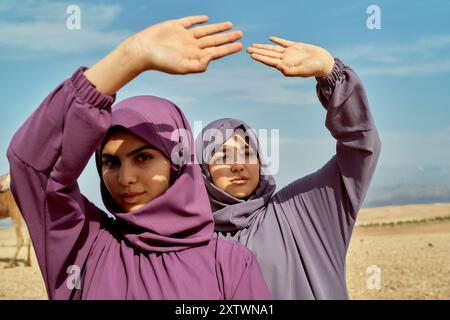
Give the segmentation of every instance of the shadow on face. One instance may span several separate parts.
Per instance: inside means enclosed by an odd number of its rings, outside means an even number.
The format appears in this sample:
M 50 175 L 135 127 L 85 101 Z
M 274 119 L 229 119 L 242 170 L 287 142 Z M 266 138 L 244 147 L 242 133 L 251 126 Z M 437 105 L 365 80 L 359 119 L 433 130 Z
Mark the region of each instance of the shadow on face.
M 260 163 L 257 155 L 257 151 L 251 146 L 248 143 L 243 135 L 236 133 L 223 144 L 221 149 L 214 154 L 209 164 L 209 169 L 213 183 L 220 189 L 237 198 L 242 199 L 248 198 L 258 186 L 260 177 Z
M 165 192 L 169 188 L 170 174 L 170 161 L 158 150 L 131 132 L 125 129 L 115 129 L 108 137 L 101 154 L 102 172 L 103 181 L 106 187 L 114 201 L 127 212 L 134 212 Z

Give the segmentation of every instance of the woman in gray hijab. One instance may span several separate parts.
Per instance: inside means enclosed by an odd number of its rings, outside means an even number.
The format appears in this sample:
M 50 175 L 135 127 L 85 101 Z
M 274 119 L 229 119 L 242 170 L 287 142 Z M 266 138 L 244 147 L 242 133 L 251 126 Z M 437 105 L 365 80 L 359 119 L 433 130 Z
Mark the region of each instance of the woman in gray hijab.
M 285 76 L 306 77 L 315 76 L 317 81 L 316 89 L 319 100 L 326 110 L 326 126 L 336 141 L 336 154 L 316 172 L 296 180 L 274 194 L 276 188 L 274 179 L 264 161 L 255 132 L 242 121 L 234 119 L 222 119 L 214 121 L 204 128 L 197 140 L 197 159 L 200 163 L 215 219 L 215 230 L 218 236 L 239 241 L 255 252 L 267 283 L 275 299 L 348 299 L 345 266 L 346 254 L 357 215 L 361 207 L 376 167 L 380 152 L 381 144 L 370 110 L 363 85 L 353 70 L 321 47 L 270 37 L 275 44 L 254 44 L 247 49 L 253 59 L 281 71 Z

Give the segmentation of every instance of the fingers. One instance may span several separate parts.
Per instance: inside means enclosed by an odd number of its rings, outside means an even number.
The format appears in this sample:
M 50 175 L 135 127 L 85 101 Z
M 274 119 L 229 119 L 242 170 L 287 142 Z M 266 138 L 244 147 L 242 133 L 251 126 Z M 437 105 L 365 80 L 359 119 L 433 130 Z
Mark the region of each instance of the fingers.
M 273 42 L 276 43 L 284 47 L 288 47 L 294 44 L 295 42 L 280 38 L 271 36 L 273 37 L 268 38 Z
M 248 49 L 247 47 L 247 52 L 251 54 L 256 54 L 264 56 L 271 58 L 281 59 L 283 54 L 275 51 L 263 49 L 253 48 L 255 47 L 249 47 Z
M 269 66 L 276 68 L 280 65 L 281 61 L 280 59 L 268 57 L 266 56 L 254 53 L 250 55 L 253 59 Z
M 254 48 L 258 48 L 273 51 L 281 53 L 284 51 L 284 48 L 280 46 L 277 45 L 265 44 L 254 43 L 252 46 Z
M 178 19 L 178 23 L 179 22 L 186 28 L 190 27 L 196 24 L 204 23 L 208 21 L 208 16 L 204 15 L 199 15 L 201 16 L 191 16 L 185 17 Z
M 204 49 L 205 48 L 217 46 L 221 46 L 221 45 L 233 42 L 242 38 L 242 32 L 240 31 L 234 31 L 228 33 L 210 36 L 204 37 L 199 40 L 199 44 L 200 48 Z
M 228 44 L 216 47 L 211 47 L 207 49 L 205 49 L 206 53 L 206 57 L 207 56 L 209 60 L 214 60 L 233 54 L 242 50 L 242 44 L 240 43 L 230 43 L 232 44 Z
M 202 26 L 196 27 L 189 30 L 193 33 L 194 37 L 198 39 L 203 37 L 217 33 L 218 33 L 231 29 L 233 25 L 232 24 L 231 22 L 225 22 L 223 23 L 213 24 Z

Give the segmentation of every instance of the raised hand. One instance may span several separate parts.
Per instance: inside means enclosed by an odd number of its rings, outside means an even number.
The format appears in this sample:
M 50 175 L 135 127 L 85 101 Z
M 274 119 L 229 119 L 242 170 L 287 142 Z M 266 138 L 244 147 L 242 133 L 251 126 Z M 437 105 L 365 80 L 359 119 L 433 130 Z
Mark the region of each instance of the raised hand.
M 276 37 L 270 37 L 269 39 L 278 45 L 256 43 L 246 49 L 253 59 L 269 66 L 277 69 L 286 76 L 295 77 L 322 77 L 330 74 L 334 65 L 334 57 L 326 50 L 317 46 L 309 44 L 291 41 Z
M 187 29 L 197 24 L 201 24 L 208 21 L 208 16 L 191 16 L 178 19 L 166 21 L 149 27 L 139 32 L 129 39 L 132 43 L 131 47 L 136 49 L 136 54 L 139 55 L 143 70 L 156 70 L 172 74 L 179 74 L 196 73 L 205 71 L 211 61 L 237 52 L 242 49 L 242 44 L 234 42 L 242 38 L 242 31 L 234 31 L 226 33 L 220 33 L 232 28 L 232 23 L 228 22 L 199 26 Z
M 232 28 L 231 22 L 206 25 L 188 28 L 208 21 L 208 16 L 192 16 L 179 19 L 171 20 L 153 25 L 127 38 L 98 62 L 83 73 L 89 81 L 96 86 L 97 90 L 105 94 L 112 95 L 129 82 L 146 70 L 155 70 L 173 74 L 183 74 L 204 72 L 212 60 L 218 59 L 242 50 L 242 44 L 234 42 L 242 37 L 242 32 L 236 31 L 221 33 Z

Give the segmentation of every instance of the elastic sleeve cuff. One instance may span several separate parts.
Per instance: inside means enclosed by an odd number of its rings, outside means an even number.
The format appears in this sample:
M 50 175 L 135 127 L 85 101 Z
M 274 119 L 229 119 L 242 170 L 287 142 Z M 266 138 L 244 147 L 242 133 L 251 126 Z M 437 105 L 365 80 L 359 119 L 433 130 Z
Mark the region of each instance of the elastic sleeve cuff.
M 337 58 L 334 59 L 335 63 L 332 72 L 328 75 L 324 77 L 316 77 L 316 79 L 318 83 L 321 87 L 330 87 L 334 86 L 339 79 L 340 79 L 344 69 L 344 65 L 342 61 Z
M 106 95 L 98 91 L 95 86 L 88 80 L 83 72 L 89 68 L 82 66 L 71 76 L 71 81 L 75 90 L 75 95 L 79 98 L 84 102 L 101 109 L 105 109 L 111 107 L 115 100 L 116 94 L 112 96 Z

